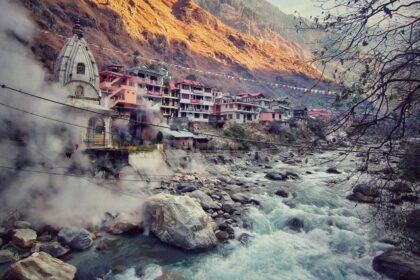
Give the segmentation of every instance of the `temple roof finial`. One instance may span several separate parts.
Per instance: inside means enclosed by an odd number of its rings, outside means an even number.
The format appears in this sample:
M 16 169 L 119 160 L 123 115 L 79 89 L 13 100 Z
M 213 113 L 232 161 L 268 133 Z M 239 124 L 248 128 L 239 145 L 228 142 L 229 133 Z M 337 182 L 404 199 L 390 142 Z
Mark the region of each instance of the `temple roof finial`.
M 77 19 L 74 25 L 73 30 L 73 34 L 77 35 L 80 38 L 84 37 L 83 36 L 83 29 L 80 23 L 80 21 L 81 20 Z

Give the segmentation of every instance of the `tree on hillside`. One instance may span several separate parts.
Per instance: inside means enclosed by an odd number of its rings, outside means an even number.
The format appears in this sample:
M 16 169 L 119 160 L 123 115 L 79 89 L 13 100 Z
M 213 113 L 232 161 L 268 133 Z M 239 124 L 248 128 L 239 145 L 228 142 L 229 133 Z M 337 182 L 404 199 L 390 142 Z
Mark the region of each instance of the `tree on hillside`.
M 419 116 L 414 113 L 418 110 L 420 93 L 420 18 L 418 12 L 420 8 L 420 1 L 407 1 L 385 0 L 374 1 L 364 0 L 337 0 L 331 1 L 321 0 L 322 16 L 314 18 L 310 27 L 303 20 L 301 28 L 306 28 L 319 30 L 328 34 L 328 39 L 319 50 L 314 52 L 317 61 L 325 66 L 329 65 L 335 68 L 334 78 L 344 86 L 344 91 L 336 95 L 336 105 L 346 104 L 348 110 L 336 120 L 333 130 L 339 128 L 344 124 L 352 119 L 354 115 L 364 116 L 358 120 L 356 125 L 359 129 L 361 135 L 370 128 L 384 122 L 392 121 L 387 135 L 377 142 L 377 148 L 381 148 L 387 145 L 392 154 L 392 142 L 405 136 L 407 131 L 407 120 Z

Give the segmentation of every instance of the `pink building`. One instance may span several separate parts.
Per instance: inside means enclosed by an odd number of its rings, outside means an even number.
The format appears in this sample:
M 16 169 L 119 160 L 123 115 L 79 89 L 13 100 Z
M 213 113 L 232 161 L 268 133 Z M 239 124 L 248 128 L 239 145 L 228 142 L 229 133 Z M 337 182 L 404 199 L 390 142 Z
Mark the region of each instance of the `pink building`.
M 322 120 L 326 120 L 330 119 L 331 115 L 331 112 L 329 110 L 323 109 L 308 109 L 308 114 L 310 117 L 324 119 Z
M 280 112 L 278 110 L 277 112 L 271 111 L 263 111 L 265 112 L 260 112 L 259 119 L 260 123 L 266 124 L 270 123 L 274 121 L 280 121 L 282 116 Z

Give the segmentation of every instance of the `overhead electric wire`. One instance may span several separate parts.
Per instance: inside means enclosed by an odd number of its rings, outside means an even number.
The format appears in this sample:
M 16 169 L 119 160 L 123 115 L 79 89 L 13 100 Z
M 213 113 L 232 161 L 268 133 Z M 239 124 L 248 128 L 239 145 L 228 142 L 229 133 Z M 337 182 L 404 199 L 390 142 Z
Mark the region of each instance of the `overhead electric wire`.
M 271 142 L 234 137 L 214 134 L 210 133 L 202 132 L 194 132 L 187 130 L 179 130 L 181 131 L 199 134 L 200 135 L 211 136 L 211 137 L 227 139 L 243 142 L 271 145 L 277 148 L 277 146 L 298 148 L 307 149 L 308 147 L 303 145 L 281 143 Z M 77 106 L 62 102 L 44 97 L 11 87 L 5 84 L 1 84 L 1 88 L 9 90 L 13 92 L 40 99 L 47 102 L 51 102 L 55 104 L 72 108 L 77 110 L 84 111 L 108 117 L 110 115 L 102 113 L 89 109 L 78 107 Z M 383 151 L 365 151 L 361 150 L 347 149 L 335 148 L 330 150 L 325 148 L 317 147 L 314 146 L 309 148 L 316 150 L 327 151 L 335 151 L 353 153 L 363 153 L 378 154 L 394 156 L 416 155 L 420 156 L 420 154 L 416 154 L 396 153 L 389 154 Z M 138 124 L 156 127 L 170 129 L 170 127 L 162 125 L 132 120 L 118 116 L 113 116 L 113 118 L 120 119 Z M 55 122 L 59 120 L 54 119 Z

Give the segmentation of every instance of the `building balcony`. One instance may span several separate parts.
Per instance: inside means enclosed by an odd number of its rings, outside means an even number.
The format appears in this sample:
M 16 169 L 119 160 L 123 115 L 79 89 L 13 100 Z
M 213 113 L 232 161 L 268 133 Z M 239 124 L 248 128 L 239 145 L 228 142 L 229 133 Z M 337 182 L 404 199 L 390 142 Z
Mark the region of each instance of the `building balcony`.
M 180 111 L 187 112 L 197 112 L 210 114 L 213 112 L 210 110 L 203 109 L 189 108 L 179 108 Z
M 163 108 L 178 109 L 178 106 L 174 104 L 161 104 L 162 109 Z
M 180 97 L 171 95 L 165 94 L 163 94 L 163 98 L 173 99 L 177 99 Z
M 156 97 L 162 97 L 163 95 L 161 92 L 147 91 L 147 95 L 149 96 Z

